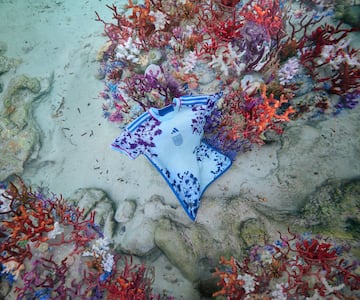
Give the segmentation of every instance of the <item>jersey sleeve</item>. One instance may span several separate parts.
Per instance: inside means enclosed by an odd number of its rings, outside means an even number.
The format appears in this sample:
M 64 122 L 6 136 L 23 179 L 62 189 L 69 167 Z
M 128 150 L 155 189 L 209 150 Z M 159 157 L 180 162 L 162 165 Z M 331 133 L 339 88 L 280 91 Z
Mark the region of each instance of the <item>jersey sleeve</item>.
M 123 153 L 132 159 L 135 159 L 141 154 L 147 155 L 149 157 L 157 156 L 157 152 L 156 150 L 157 146 L 154 142 L 154 138 L 162 133 L 161 129 L 159 127 L 160 123 L 157 119 L 152 118 L 148 111 L 136 119 L 125 128 L 121 135 L 116 138 L 111 145 L 113 149 Z
M 208 100 L 206 105 L 207 107 L 207 115 L 210 115 L 216 107 L 217 102 L 222 98 L 223 94 L 223 92 L 218 92 L 220 93 L 214 93 L 216 94 L 209 95 Z
M 130 158 L 132 159 L 136 159 L 141 153 L 141 152 L 135 137 L 130 131 L 126 130 L 124 130 L 121 135 L 116 138 L 112 143 L 111 146 L 114 150 L 121 152 L 125 154 Z

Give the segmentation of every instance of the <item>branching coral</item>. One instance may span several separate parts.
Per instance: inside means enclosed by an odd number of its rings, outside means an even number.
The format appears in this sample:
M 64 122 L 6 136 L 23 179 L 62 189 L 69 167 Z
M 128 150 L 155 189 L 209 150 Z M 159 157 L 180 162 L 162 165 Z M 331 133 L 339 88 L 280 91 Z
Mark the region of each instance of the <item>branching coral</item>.
M 125 260 L 125 265 L 121 273 L 116 274 L 113 278 L 104 282 L 105 287 L 108 292 L 108 300 L 115 299 L 125 300 L 132 299 L 136 300 L 151 299 L 155 299 L 154 296 L 151 296 L 151 286 L 153 278 L 152 270 L 145 267 L 145 265 L 133 265 L 131 258 L 130 261 Z
M 280 234 L 280 240 L 274 244 L 261 247 L 254 247 L 243 261 L 239 262 L 233 257 L 229 260 L 221 259 L 219 263 L 227 268 L 223 269 L 217 268 L 214 274 L 219 279 L 218 283 L 220 290 L 214 293 L 213 296 L 223 295 L 233 299 L 247 299 L 251 297 L 259 297 L 255 299 L 353 299 L 347 297 L 358 297 L 360 292 L 360 277 L 356 273 L 357 263 L 348 261 L 339 254 L 340 247 L 331 242 L 326 242 L 320 239 L 304 235 L 300 236 L 290 233 L 291 237 L 285 237 Z
M 261 145 L 265 143 L 265 138 L 264 133 L 271 129 L 280 135 L 283 131 L 282 123 L 290 121 L 289 116 L 296 111 L 288 105 L 288 101 L 282 94 L 279 100 L 275 99 L 273 94 L 266 95 L 266 85 L 262 84 L 259 94 L 256 89 L 251 96 L 241 90 L 235 90 L 225 96 L 220 108 L 216 110 L 208 117 L 205 129 L 205 141 L 215 148 L 225 153 L 234 160 L 237 152 L 244 152 L 249 151 L 254 143 Z
M 129 97 L 134 101 L 139 104 L 144 111 L 151 107 L 151 106 L 160 107 L 170 104 L 173 98 L 174 97 L 178 97 L 182 94 L 180 88 L 175 80 L 171 75 L 162 72 L 161 69 L 153 72 L 148 72 L 143 75 L 138 74 L 134 74 L 124 79 L 125 86 L 122 88 Z
M 266 84 L 261 87 L 260 95 L 251 96 L 242 92 L 236 91 L 226 96 L 223 105 L 225 112 L 222 120 L 219 125 L 219 128 L 228 132 L 228 137 L 230 140 L 245 139 L 253 143 L 264 144 L 264 138 L 263 134 L 268 130 L 273 130 L 278 133 L 282 133 L 281 123 L 290 121 L 289 115 L 295 112 L 289 105 L 285 109 L 281 106 L 288 104 L 288 100 L 282 95 L 279 100 L 275 99 L 273 94 L 267 95 L 266 92 Z
M 317 27 L 310 35 L 303 38 L 303 46 L 300 50 L 301 53 L 300 58 L 301 63 L 306 67 L 309 73 L 319 84 L 328 82 L 325 88 L 330 93 L 341 95 L 352 92 L 360 87 L 360 65 L 358 55 L 358 50 L 352 49 L 348 46 L 346 41 L 344 40 L 349 32 L 353 31 L 353 29 L 344 29 L 340 27 L 340 23 L 337 27 L 328 24 Z M 323 87 L 318 85 L 318 89 Z M 311 46 L 307 45 L 311 42 Z M 331 74 L 330 76 L 325 74 Z
M 279 79 L 281 85 L 285 85 L 289 84 L 294 81 L 295 76 L 298 74 L 301 67 L 297 58 L 293 57 L 294 58 L 289 59 L 280 69 L 278 73 Z
M 224 272 L 218 269 L 217 268 L 213 276 L 217 276 L 221 279 L 218 284 L 223 287 L 221 290 L 214 293 L 212 297 L 220 296 L 220 295 L 229 297 L 229 299 L 245 299 L 249 295 L 255 292 L 258 288 L 258 277 L 254 274 L 247 273 L 248 263 L 247 259 L 242 264 L 240 263 L 232 257 L 227 261 L 223 256 L 220 260 L 220 264 L 229 266 L 231 271 L 227 272 Z M 243 272 L 239 272 L 240 269 Z
M 348 34 L 358 29 L 346 28 L 338 24 L 332 25 L 325 22 L 327 15 L 309 11 L 305 16 L 287 14 L 291 5 L 283 1 L 251 0 L 244 3 L 237 1 L 172 1 L 150 0 L 141 5 L 136 5 L 131 1 L 125 6 L 126 14 L 113 6 L 109 7 L 112 11 L 115 24 L 107 23 L 97 16 L 97 20 L 105 23 L 105 31 L 112 44 L 105 53 L 102 71 L 107 89 L 101 94 L 105 101 L 103 108 L 105 117 L 124 126 L 152 106 L 161 107 L 170 104 L 173 97 L 186 94 L 205 93 L 210 89 L 223 90 L 224 100 L 217 113 L 221 118 L 209 118 L 212 130 L 206 132 L 205 139 L 209 143 L 234 157 L 234 151 L 248 151 L 252 143 L 263 144 L 265 131 L 272 130 L 281 135 L 283 128 L 282 123 L 289 122 L 289 117 L 294 111 L 290 106 L 289 100 L 295 95 L 300 97 L 312 90 L 322 90 L 340 97 L 340 104 L 334 108 L 332 102 L 302 101 L 298 109 L 298 115 L 314 106 L 323 110 L 338 110 L 356 105 L 356 97 L 346 105 L 344 101 L 359 93 L 359 51 L 349 46 Z M 250 90 L 242 83 L 250 76 L 260 77 L 268 88 L 269 94 L 254 87 Z M 144 73 L 151 63 L 155 63 L 162 73 L 161 78 Z M 147 53 L 154 50 L 161 51 L 161 59 L 151 62 L 147 58 Z M 211 80 L 202 81 L 203 73 L 211 67 Z M 300 8 L 306 9 L 304 1 Z M 237 103 L 232 98 L 240 99 Z
M 41 192 L 34 192 L 20 179 L 19 188 L 11 182 L 2 196 L 0 217 L 1 227 L 0 261 L 1 271 L 0 277 L 7 279 L 12 286 L 18 299 L 125 299 L 160 299 L 151 293 L 152 273 L 146 273 L 152 270 L 143 265 L 138 265 L 124 258 L 125 262 L 124 267 L 119 263 L 120 257 L 116 258 L 107 240 L 94 222 L 94 213 L 90 213 L 89 217 L 85 218 L 82 210 L 67 204 L 63 198 L 45 197 Z
M 282 36 L 286 35 L 285 34 L 283 23 L 284 22 L 283 15 L 283 10 L 280 8 L 281 4 L 279 0 L 272 1 L 266 0 L 260 0 L 258 1 L 249 1 L 244 7 L 242 11 L 244 18 L 248 21 L 256 23 L 261 25 L 267 31 L 271 38 L 275 40 Z

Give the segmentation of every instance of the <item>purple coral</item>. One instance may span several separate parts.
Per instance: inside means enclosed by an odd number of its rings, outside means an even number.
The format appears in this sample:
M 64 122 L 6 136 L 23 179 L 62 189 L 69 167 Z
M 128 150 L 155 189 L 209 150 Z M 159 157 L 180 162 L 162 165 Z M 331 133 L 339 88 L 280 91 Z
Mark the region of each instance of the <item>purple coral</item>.
M 259 24 L 249 21 L 244 24 L 241 30 L 242 38 L 238 39 L 233 42 L 235 48 L 237 48 L 239 53 L 244 52 L 244 54 L 241 59 L 243 63 L 245 63 L 247 71 L 257 71 L 261 69 L 264 64 L 263 60 L 269 50 L 269 46 L 271 41 L 270 37 L 266 29 Z
M 337 109 L 341 109 L 346 108 L 353 109 L 358 105 L 360 96 L 360 91 L 353 91 L 355 92 L 348 93 L 341 97 L 339 102 L 336 106 Z
M 174 97 L 180 97 L 182 93 L 178 83 L 176 81 L 170 74 L 163 72 L 159 73 L 155 73 L 151 72 L 145 72 L 144 76 L 143 74 L 134 74 L 124 79 L 125 85 L 123 88 L 126 94 L 130 97 L 141 106 L 144 111 L 153 106 L 162 107 L 170 104 Z
M 252 145 L 250 141 L 246 139 L 240 139 L 232 140 L 227 137 L 227 132 L 218 132 L 215 134 L 209 135 L 204 137 L 204 142 L 215 149 L 219 151 L 227 156 L 233 161 L 235 161 L 236 157 L 239 152 L 244 153 L 252 149 Z
M 279 79 L 281 85 L 285 85 L 293 82 L 295 78 L 295 76 L 299 73 L 300 69 L 300 66 L 299 61 L 297 58 L 293 57 L 294 58 L 289 59 L 280 69 L 278 73 Z

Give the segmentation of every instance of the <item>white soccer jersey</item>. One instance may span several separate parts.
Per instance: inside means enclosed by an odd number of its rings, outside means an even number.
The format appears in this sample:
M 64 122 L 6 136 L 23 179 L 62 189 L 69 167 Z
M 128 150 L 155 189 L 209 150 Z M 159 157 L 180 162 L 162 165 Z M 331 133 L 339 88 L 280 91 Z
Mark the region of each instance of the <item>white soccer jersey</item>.
M 213 95 L 185 96 L 174 98 L 173 104 L 160 109 L 151 108 L 140 116 L 127 126 L 120 136 L 116 138 L 112 144 L 113 149 L 123 152 L 133 159 L 141 154 L 145 155 L 154 166 L 162 175 L 191 219 L 195 220 L 199 207 L 201 197 L 207 187 L 230 167 L 231 159 L 217 151 L 202 141 L 203 131 L 207 116 L 209 116 L 214 108 L 216 103 L 221 98 L 222 92 Z

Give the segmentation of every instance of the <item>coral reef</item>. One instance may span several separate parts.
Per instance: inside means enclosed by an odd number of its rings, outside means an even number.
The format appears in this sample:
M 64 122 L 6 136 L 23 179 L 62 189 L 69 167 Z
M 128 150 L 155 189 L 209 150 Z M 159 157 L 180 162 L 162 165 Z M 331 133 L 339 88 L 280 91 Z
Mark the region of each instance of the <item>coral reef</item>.
M 253 96 L 239 90 L 234 91 L 226 95 L 222 104 L 221 112 L 218 117 L 211 116 L 208 120 L 206 135 L 206 141 L 212 143 L 211 136 L 215 133 L 217 144 L 212 145 L 226 153 L 232 153 L 228 150 L 236 151 L 243 150 L 253 143 L 261 145 L 265 143 L 265 138 L 264 133 L 271 130 L 280 135 L 283 130 L 281 123 L 290 121 L 289 115 L 296 111 L 288 105 L 288 101 L 282 94 L 279 100 L 274 98 L 273 94 L 267 95 L 266 88 L 264 84 L 260 88 L 260 92 L 253 93 Z
M 160 299 L 160 295 L 152 294 L 153 273 L 151 269 L 142 264 L 135 264 L 131 257 L 121 256 L 112 249 L 109 241 L 95 222 L 95 212 L 89 212 L 86 218 L 83 209 L 70 205 L 61 197 L 52 196 L 48 197 L 39 191 L 34 193 L 22 180 L 18 178 L 18 184 L 11 183 L 0 196 L 0 225 L 1 233 L 0 256 L 1 272 L 0 276 L 2 288 L 6 281 L 12 289 L 7 292 L 8 296 L 12 293 L 18 299 L 55 299 L 59 298 L 88 299 Z
M 353 261 L 346 256 L 347 248 L 336 243 L 326 238 L 314 237 L 308 234 L 300 235 L 289 232 L 289 237 L 280 234 L 280 240 L 273 244 L 266 245 L 262 247 L 256 246 L 251 249 L 248 255 L 241 262 L 232 257 L 228 260 L 222 257 L 220 263 L 224 268 L 217 268 L 214 274 L 219 280 L 220 291 L 214 292 L 213 296 L 225 296 L 229 299 L 247 299 L 257 297 L 257 299 L 354 299 L 360 295 L 360 277 L 356 270 L 359 262 Z
M 4 180 L 13 174 L 22 173 L 23 169 L 24 163 L 30 159 L 36 157 L 38 151 L 40 147 L 40 136 L 38 131 L 38 127 L 32 113 L 33 107 L 35 103 L 51 90 L 53 80 L 53 76 L 43 79 L 32 78 L 24 75 L 18 75 L 10 80 L 2 96 L 2 106 L 0 109 L 0 180 Z
M 287 61 L 278 71 L 279 81 L 281 85 L 285 85 L 296 82 L 295 81 L 296 75 L 298 74 L 300 69 L 300 65 L 298 59 L 294 57 L 293 57 Z
M 100 95 L 106 100 L 103 108 L 104 116 L 123 127 L 151 106 L 160 107 L 168 105 L 174 97 L 192 93 L 208 93 L 223 89 L 225 100 L 208 122 L 208 129 L 205 139 L 208 143 L 235 158 L 236 153 L 250 150 L 252 144 L 263 144 L 265 133 L 273 129 L 278 135 L 283 132 L 283 125 L 291 121 L 291 113 L 297 118 L 307 111 L 303 108 L 316 105 L 310 101 L 299 107 L 289 107 L 293 95 L 300 96 L 312 90 L 322 90 L 340 97 L 339 105 L 330 101 L 328 111 L 338 112 L 343 109 L 355 107 L 360 86 L 359 73 L 359 51 L 350 47 L 348 34 L 358 30 L 327 22 L 334 6 L 327 6 L 324 12 L 319 13 L 314 3 L 302 1 L 299 7 L 310 11 L 305 15 L 289 14 L 291 4 L 286 4 L 281 1 L 253 0 L 244 3 L 240 1 L 154 1 L 145 1 L 145 5 L 135 5 L 131 0 L 121 10 L 114 5 L 108 7 L 113 13 L 114 23 L 105 21 L 97 13 L 97 20 L 104 24 L 105 33 L 109 39 L 104 50 L 100 73 L 104 74 L 106 89 Z M 259 77 L 265 87 L 245 91 L 243 81 L 249 76 Z M 202 71 L 210 68 L 214 74 L 212 81 L 202 81 Z M 159 73 L 148 74 L 146 70 L 152 63 L 157 65 Z M 263 89 L 271 91 L 270 101 L 262 104 L 260 98 L 265 99 Z M 151 61 L 149 54 L 156 51 L 158 59 Z M 344 104 L 350 95 L 354 98 L 350 105 Z M 253 106 L 249 111 L 237 108 Z M 280 102 L 271 97 L 273 92 Z M 282 122 L 282 127 L 273 124 Z M 229 101 L 233 96 L 238 100 Z M 277 118 L 283 113 L 283 118 Z

